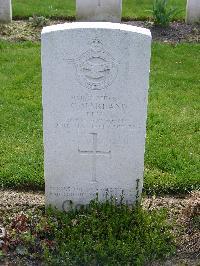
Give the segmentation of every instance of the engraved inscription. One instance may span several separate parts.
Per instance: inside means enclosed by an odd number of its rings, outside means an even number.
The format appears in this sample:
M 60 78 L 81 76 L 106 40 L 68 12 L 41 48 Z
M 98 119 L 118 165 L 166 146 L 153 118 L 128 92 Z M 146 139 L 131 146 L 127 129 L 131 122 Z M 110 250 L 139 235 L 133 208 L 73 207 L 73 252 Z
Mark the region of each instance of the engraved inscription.
M 124 114 L 128 111 L 128 107 L 127 103 L 123 102 L 122 99 L 119 99 L 115 97 L 107 95 L 108 94 L 95 95 L 91 93 L 86 93 L 88 94 L 78 95 L 72 95 L 71 98 L 70 107 L 74 110 L 80 111 L 88 116 L 90 116 L 94 117 L 95 115 L 99 116 L 105 114 L 103 113 L 112 112 Z
M 62 128 L 71 129 L 75 128 L 76 129 L 82 129 L 91 128 L 95 130 L 102 129 L 102 130 L 107 129 L 117 129 L 136 130 L 135 124 L 133 124 L 133 122 L 128 119 L 123 118 L 119 119 L 108 119 L 100 118 L 87 120 L 87 119 L 76 117 L 70 117 L 72 118 L 67 118 L 65 119 L 67 120 L 58 122 L 54 125 L 58 128 Z M 139 129 L 140 129 L 140 127 L 136 127 Z
M 107 198 L 112 195 L 118 196 L 118 197 L 124 194 L 124 193 L 128 195 L 128 194 L 132 195 L 133 193 L 133 189 L 125 189 L 121 187 L 100 187 L 95 190 L 91 188 L 87 187 L 87 189 L 82 187 L 61 186 L 60 186 L 50 186 L 49 189 L 48 197 L 53 199 L 61 197 L 66 199 L 63 201 L 63 205 L 65 205 L 65 208 L 73 203 L 71 199 L 72 197 L 79 198 L 83 198 L 88 195 L 94 198 L 98 195 L 104 197 L 102 198 Z
M 135 123 L 127 114 L 130 108 L 128 104 L 122 99 L 108 94 L 101 93 L 95 94 L 88 92 L 84 94 L 71 95 L 70 100 L 68 104 L 68 110 L 72 110 L 73 115 L 69 116 L 68 112 L 66 113 L 65 118 L 61 121 L 56 122 L 56 128 L 77 129 L 85 129 L 87 128 L 92 131 L 100 130 L 115 129 L 120 130 L 124 129 L 129 130 L 135 130 Z
M 97 133 L 90 133 L 93 137 L 93 150 L 89 151 L 83 151 L 78 148 L 78 152 L 82 155 L 92 155 L 92 182 L 97 182 L 96 175 L 96 161 L 97 157 L 95 156 L 102 155 L 109 156 L 111 155 L 111 151 L 101 151 L 97 150 Z
M 115 78 L 116 78 L 118 70 L 118 67 L 116 62 L 110 54 L 110 53 L 106 51 L 103 47 L 103 45 L 98 39 L 94 39 L 92 42 L 91 47 L 89 50 L 84 53 L 77 59 L 75 61 L 77 76 L 77 78 L 80 84 L 85 87 L 91 90 L 100 90 L 104 89 L 110 85 L 111 85 Z

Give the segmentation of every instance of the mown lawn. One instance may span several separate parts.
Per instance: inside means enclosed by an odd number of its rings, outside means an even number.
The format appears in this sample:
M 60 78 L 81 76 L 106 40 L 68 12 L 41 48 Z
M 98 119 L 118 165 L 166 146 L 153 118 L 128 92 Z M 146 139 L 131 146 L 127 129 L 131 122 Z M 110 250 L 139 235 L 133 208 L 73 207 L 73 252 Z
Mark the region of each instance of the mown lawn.
M 66 17 L 75 16 L 75 0 L 42 0 L 44 1 L 38 0 L 13 0 L 13 13 L 14 17 L 29 17 L 33 15 L 33 14 L 38 15 L 42 15 L 48 17 Z M 152 5 L 155 0 L 123 0 L 123 17 L 128 17 L 136 19 L 143 19 L 151 17 L 151 12 L 148 10 L 152 10 Z M 169 0 L 169 4 L 177 7 L 180 12 L 177 16 L 178 19 L 184 19 L 185 15 L 186 0 Z
M 145 166 L 145 190 L 149 193 L 173 193 L 189 191 L 200 188 L 200 178 L 199 174 L 200 164 L 200 146 L 199 142 L 200 136 L 200 107 L 199 103 L 200 87 L 200 78 L 199 74 L 200 56 L 199 52 L 200 44 L 185 44 L 173 45 L 153 43 L 150 88 Z M 42 124 L 41 87 L 40 44 L 34 43 L 14 43 L 0 42 L 0 60 L 1 126 L 0 146 L 1 154 L 1 160 L 0 187 L 26 187 L 40 189 L 44 189 L 43 167 Z

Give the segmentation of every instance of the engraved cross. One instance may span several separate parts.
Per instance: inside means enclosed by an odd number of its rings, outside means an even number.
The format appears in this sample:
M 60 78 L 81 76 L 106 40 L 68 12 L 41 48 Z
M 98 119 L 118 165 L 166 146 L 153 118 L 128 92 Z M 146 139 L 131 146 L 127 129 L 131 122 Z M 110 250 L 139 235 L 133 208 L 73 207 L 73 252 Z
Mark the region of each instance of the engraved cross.
M 111 155 L 111 151 L 99 151 L 97 148 L 97 133 L 90 133 L 93 137 L 93 149 L 89 151 L 83 151 L 79 149 L 78 148 L 78 152 L 82 155 L 92 155 L 92 182 L 97 182 L 96 177 L 96 164 L 97 156 L 100 155 L 110 156 Z

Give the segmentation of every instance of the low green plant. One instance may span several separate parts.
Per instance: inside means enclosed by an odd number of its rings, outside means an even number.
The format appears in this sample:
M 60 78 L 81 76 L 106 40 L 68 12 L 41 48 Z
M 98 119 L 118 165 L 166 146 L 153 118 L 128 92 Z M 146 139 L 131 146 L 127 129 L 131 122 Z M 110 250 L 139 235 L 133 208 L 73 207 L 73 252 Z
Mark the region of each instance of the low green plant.
M 48 215 L 49 225 L 48 229 L 49 235 L 49 241 L 53 240 L 55 244 L 51 246 L 46 240 L 45 259 L 48 265 L 61 265 L 64 261 L 66 265 L 144 265 L 145 262 L 149 262 L 157 259 L 161 259 L 173 253 L 175 249 L 172 236 L 169 230 L 169 226 L 166 221 L 166 213 L 163 211 L 155 211 L 149 212 L 144 210 L 138 205 L 131 208 L 123 204 L 118 205 L 113 202 L 107 201 L 103 203 L 98 202 L 98 200 L 93 200 L 86 209 L 71 211 L 67 214 L 53 210 L 49 210 Z
M 29 22 L 31 22 L 34 27 L 40 27 L 47 26 L 49 23 L 49 19 L 48 19 L 43 16 L 38 16 L 34 15 L 33 17 L 29 17 Z
M 169 8 L 168 5 L 168 0 L 155 0 L 153 6 L 153 16 L 155 24 L 160 25 L 165 27 L 170 25 L 169 24 L 172 20 L 177 14 L 178 13 L 178 9 L 174 7 Z
M 5 255 L 1 249 L 0 251 L 0 262 L 2 262 L 5 256 Z
M 7 230 L 7 235 L 4 248 L 6 254 L 12 254 L 26 260 L 35 259 L 46 265 L 144 265 L 144 263 L 164 258 L 174 253 L 175 250 L 174 239 L 171 233 L 171 225 L 167 222 L 165 210 L 144 210 L 139 204 L 130 207 L 113 199 L 110 199 L 103 203 L 96 199 L 87 206 L 83 207 L 78 210 L 73 209 L 66 213 L 51 208 L 45 211 L 44 208 L 37 208 L 33 211 L 17 215 L 10 220 Z

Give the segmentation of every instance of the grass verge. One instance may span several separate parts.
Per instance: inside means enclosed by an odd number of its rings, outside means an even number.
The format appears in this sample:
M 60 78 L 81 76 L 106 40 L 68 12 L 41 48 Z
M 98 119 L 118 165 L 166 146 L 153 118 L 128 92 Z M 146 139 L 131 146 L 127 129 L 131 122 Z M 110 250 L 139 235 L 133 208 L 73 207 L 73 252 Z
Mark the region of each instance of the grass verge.
M 199 131 L 200 127 L 199 93 L 200 89 L 199 70 L 200 59 L 199 50 L 200 44 L 186 44 L 172 45 L 153 43 L 149 100 L 145 165 L 145 177 L 144 188 L 147 193 L 182 193 L 200 188 L 200 179 L 199 175 L 200 159 Z M 0 186 L 5 187 L 39 189 L 44 189 L 43 167 L 42 124 L 41 87 L 40 45 L 28 42 L 16 43 L 0 42 L 0 62 L 1 118 L 2 127 L 0 140 L 1 160 Z
M 66 18 L 75 17 L 75 0 L 42 0 L 44 1 L 38 0 L 13 0 L 13 13 L 14 17 L 22 18 L 26 18 L 35 15 L 49 17 Z M 123 14 L 122 12 L 123 17 L 133 19 L 145 19 L 152 16 L 152 13 L 148 10 L 152 10 L 153 0 L 123 0 Z M 186 0 L 169 0 L 169 5 L 176 6 L 180 11 L 176 19 L 184 19 L 185 15 Z

